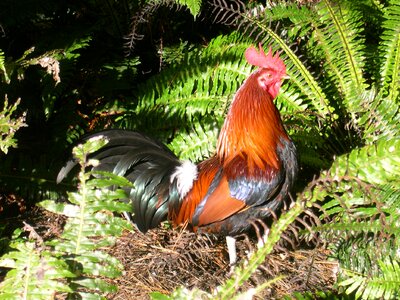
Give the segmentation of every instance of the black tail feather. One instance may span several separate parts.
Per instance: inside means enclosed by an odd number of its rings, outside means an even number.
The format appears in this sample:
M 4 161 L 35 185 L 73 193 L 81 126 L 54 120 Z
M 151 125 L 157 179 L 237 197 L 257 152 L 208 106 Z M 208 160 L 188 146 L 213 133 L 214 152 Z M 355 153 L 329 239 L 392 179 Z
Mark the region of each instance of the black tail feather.
M 131 131 L 114 129 L 115 130 L 107 130 L 85 136 L 82 141 L 83 142 L 93 137 L 100 136 L 104 136 L 108 141 L 107 145 L 89 156 L 88 158 L 97 159 L 100 163 L 96 170 L 107 171 L 125 177 L 134 184 L 134 188 L 126 191 L 129 197 L 133 207 L 133 214 L 132 218 L 139 230 L 144 232 L 151 228 L 153 228 L 166 219 L 168 214 L 168 206 L 170 201 L 178 201 L 178 194 L 173 186 L 171 187 L 170 177 L 176 168 L 181 163 L 178 159 L 166 146 L 139 133 Z M 74 167 L 77 163 L 72 159 L 60 171 L 57 178 L 57 182 L 62 181 Z

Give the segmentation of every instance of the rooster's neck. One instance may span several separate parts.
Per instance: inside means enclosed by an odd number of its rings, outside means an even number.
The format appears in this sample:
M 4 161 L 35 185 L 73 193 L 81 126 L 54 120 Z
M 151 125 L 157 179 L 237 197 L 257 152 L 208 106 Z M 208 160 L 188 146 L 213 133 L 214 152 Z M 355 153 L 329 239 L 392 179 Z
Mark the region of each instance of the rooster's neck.
M 267 168 L 279 169 L 280 165 L 277 148 L 280 143 L 282 138 L 289 139 L 283 127 L 279 112 L 273 102 L 273 96 L 264 88 L 260 87 L 254 72 L 244 83 L 235 95 L 224 124 L 221 130 L 217 146 L 217 155 L 225 166 L 231 162 L 240 158 L 246 161 L 249 173 L 253 173 L 257 169 L 265 170 Z

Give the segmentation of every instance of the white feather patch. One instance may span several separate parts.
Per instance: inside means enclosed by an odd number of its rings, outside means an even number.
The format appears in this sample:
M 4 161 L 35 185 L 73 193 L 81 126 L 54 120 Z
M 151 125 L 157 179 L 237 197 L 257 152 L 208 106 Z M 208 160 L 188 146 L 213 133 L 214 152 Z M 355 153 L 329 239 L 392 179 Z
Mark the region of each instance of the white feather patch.
M 197 178 L 198 173 L 197 166 L 191 162 L 187 160 L 182 162 L 182 164 L 176 167 L 175 171 L 171 176 L 170 180 L 171 184 L 175 179 L 177 183 L 177 189 L 179 194 L 181 198 L 185 197 L 188 192 L 190 191 L 193 186 L 193 183 Z

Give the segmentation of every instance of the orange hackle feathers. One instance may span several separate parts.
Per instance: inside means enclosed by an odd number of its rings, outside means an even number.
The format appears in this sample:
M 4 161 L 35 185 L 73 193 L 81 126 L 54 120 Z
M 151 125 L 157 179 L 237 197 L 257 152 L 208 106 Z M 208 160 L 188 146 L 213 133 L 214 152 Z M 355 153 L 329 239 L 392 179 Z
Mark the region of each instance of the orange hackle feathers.
M 280 167 L 276 149 L 281 137 L 288 138 L 282 124 L 279 112 L 275 106 L 273 101 L 281 84 L 282 77 L 286 75 L 286 69 L 282 61 L 278 55 L 273 56 L 271 49 L 265 54 L 260 44 L 260 53 L 253 47 L 248 48 L 245 53 L 246 60 L 251 64 L 260 67 L 250 75 L 237 92 L 233 100 L 226 119 L 220 134 L 217 146 L 217 153 L 225 167 L 238 156 L 244 159 L 247 163 L 250 175 L 253 174 L 256 168 L 264 170 L 269 167 L 276 169 Z

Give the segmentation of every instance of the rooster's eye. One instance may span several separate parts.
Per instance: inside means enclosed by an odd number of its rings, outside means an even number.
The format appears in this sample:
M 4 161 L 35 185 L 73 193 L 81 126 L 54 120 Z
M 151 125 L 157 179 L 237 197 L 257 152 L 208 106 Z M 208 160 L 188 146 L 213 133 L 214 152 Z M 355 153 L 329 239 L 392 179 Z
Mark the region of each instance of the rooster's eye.
M 259 86 L 264 88 L 268 85 L 270 81 L 272 76 L 271 75 L 270 73 L 264 73 L 258 77 L 258 82 Z

